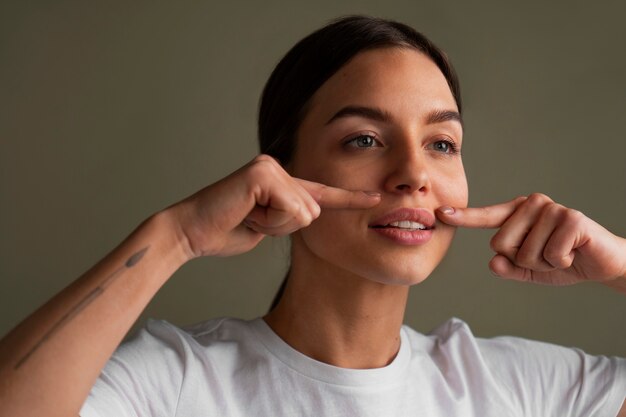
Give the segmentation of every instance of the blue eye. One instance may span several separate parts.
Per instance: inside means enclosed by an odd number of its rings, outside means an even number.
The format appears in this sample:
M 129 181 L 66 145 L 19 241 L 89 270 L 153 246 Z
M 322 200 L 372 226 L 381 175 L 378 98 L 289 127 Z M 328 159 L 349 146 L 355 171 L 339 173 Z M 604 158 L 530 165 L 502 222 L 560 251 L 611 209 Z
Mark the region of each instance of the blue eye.
M 374 147 L 378 145 L 378 143 L 374 136 L 370 135 L 363 134 L 349 140 L 346 144 L 360 148 L 365 148 Z
M 438 152 L 449 154 L 454 154 L 458 153 L 456 146 L 453 142 L 446 140 L 439 140 L 435 142 L 434 142 L 432 146 L 433 149 Z

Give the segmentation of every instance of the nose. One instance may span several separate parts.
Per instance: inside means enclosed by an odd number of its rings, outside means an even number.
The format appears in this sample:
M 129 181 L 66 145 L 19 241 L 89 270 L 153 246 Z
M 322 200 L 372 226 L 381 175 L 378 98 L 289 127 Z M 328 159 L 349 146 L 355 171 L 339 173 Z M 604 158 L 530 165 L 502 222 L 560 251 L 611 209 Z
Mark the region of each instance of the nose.
M 390 171 L 385 183 L 385 191 L 398 194 L 412 194 L 416 192 L 423 193 L 430 191 L 431 185 L 426 162 L 416 149 L 407 148 L 401 150 L 397 149 L 397 154 L 390 162 Z

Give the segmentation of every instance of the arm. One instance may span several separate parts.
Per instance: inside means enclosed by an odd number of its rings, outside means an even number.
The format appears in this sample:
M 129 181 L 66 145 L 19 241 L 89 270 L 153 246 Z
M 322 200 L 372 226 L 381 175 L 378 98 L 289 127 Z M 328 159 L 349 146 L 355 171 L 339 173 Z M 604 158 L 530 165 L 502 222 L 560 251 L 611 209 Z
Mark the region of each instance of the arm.
M 171 226 L 172 219 L 167 211 L 151 217 L 140 226 L 119 246 L 90 270 L 21 323 L 0 342 L 0 401 L 2 405 L 1 416 L 54 415 L 73 415 L 77 413 L 101 369 L 145 306 L 172 273 L 185 261 L 186 255 Z
M 0 417 L 57 416 L 77 415 L 102 368 L 140 313 L 159 289 L 180 266 L 189 260 L 201 256 L 226 256 L 250 251 L 266 235 L 284 235 L 306 226 L 319 215 L 321 207 L 366 208 L 378 204 L 380 197 L 357 191 L 342 190 L 292 178 L 270 157 L 260 156 L 236 172 L 148 219 L 142 224 L 120 245 L 90 270 L 25 320 L 0 341 Z

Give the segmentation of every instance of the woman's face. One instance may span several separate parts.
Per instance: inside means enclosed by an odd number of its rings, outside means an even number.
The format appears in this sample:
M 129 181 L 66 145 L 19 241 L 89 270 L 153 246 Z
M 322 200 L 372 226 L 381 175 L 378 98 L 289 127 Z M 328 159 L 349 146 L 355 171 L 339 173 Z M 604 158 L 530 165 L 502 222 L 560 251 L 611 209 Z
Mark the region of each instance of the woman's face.
M 419 283 L 429 275 L 442 259 L 453 238 L 454 228 L 435 220 L 434 211 L 441 206 L 466 207 L 468 195 L 467 183 L 459 151 L 462 143 L 462 127 L 454 98 L 442 73 L 426 55 L 409 48 L 387 48 L 368 51 L 357 55 L 322 85 L 312 98 L 308 111 L 298 131 L 296 151 L 288 168 L 293 176 L 351 190 L 377 191 L 383 195 L 380 204 L 368 210 L 325 209 L 317 220 L 293 236 L 294 254 L 382 283 L 408 285 Z M 424 225 L 431 230 L 420 230 Z

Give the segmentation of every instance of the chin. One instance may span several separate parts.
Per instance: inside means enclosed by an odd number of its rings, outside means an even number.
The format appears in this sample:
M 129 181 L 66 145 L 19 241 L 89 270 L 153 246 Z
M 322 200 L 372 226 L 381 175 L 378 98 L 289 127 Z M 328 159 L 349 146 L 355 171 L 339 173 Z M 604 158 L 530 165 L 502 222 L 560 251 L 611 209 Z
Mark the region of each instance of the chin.
M 419 284 L 428 278 L 445 257 L 454 236 L 454 229 L 445 229 L 441 228 L 437 236 L 425 245 L 417 247 L 398 246 L 385 244 L 377 250 L 369 253 L 369 258 L 354 262 L 346 261 L 352 264 L 350 269 L 357 274 L 367 279 L 384 284 L 392 285 L 411 286 Z
M 430 266 L 422 265 L 408 265 L 404 267 L 384 265 L 380 268 L 372 268 L 367 271 L 363 271 L 357 274 L 369 280 L 386 285 L 407 286 L 411 286 L 419 284 L 428 278 L 437 265 Z
M 427 243 L 419 245 L 402 245 L 373 233 L 351 235 L 350 230 L 332 225 L 334 227 L 320 228 L 323 222 L 319 222 L 310 227 L 299 231 L 293 235 L 292 245 L 297 245 L 304 257 L 315 261 L 311 264 L 327 265 L 322 268 L 355 278 L 387 285 L 410 286 L 418 284 L 428 278 L 444 257 L 452 241 L 454 234 L 454 227 L 439 227 L 433 236 Z M 342 238 L 328 239 L 328 236 L 342 236 Z

